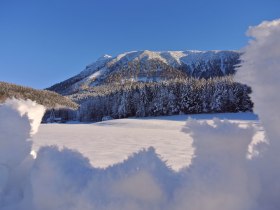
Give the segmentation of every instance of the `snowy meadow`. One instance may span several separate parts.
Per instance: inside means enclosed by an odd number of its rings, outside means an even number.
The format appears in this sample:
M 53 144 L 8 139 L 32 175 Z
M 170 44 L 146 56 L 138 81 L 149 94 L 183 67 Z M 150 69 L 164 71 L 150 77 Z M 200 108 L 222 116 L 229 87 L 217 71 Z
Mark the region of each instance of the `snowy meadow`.
M 248 35 L 253 38 L 245 49 L 242 57 L 244 61 L 237 74 L 238 80 L 252 87 L 253 91 L 252 97 L 259 120 L 255 115 L 246 113 L 242 114 L 198 115 L 191 118 L 186 116 L 115 120 L 93 124 L 39 125 L 46 108 L 31 101 L 9 100 L 0 106 L 0 210 L 58 210 L 85 210 L 89 209 L 106 210 L 171 210 L 204 210 L 208 209 L 239 210 L 280 210 L 280 204 L 280 158 L 278 152 L 280 148 L 280 132 L 278 128 L 280 121 L 278 110 L 280 103 L 279 91 L 280 69 L 280 19 L 269 22 L 264 22 L 257 26 L 249 28 Z

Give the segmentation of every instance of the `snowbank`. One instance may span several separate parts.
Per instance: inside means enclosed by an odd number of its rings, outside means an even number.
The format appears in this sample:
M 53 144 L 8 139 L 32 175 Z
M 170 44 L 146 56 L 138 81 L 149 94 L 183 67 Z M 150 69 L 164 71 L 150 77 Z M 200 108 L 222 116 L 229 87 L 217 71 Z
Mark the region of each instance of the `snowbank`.
M 266 135 L 270 145 L 261 145 L 260 148 L 267 151 L 262 153 L 262 158 L 256 161 L 256 166 L 262 183 L 261 200 L 259 205 L 263 206 L 263 209 L 280 209 L 279 194 L 280 196 L 280 180 L 279 182 L 280 172 L 279 166 L 280 164 L 280 158 L 279 154 L 280 148 L 280 128 L 279 130 L 280 120 L 279 110 L 280 104 L 280 97 L 279 93 L 280 85 L 280 23 L 280 19 L 268 22 L 266 21 L 255 27 L 250 27 L 247 34 L 253 38 L 249 44 L 244 50 L 246 51 L 242 57 L 244 62 L 242 66 L 238 71 L 237 77 L 240 81 L 245 83 L 252 87 L 253 91 L 252 98 L 255 104 L 255 110 L 259 115 L 263 125 L 266 131 Z
M 255 105 L 255 110 L 258 114 L 267 131 L 267 135 L 269 136 L 270 140 L 277 139 L 273 144 L 277 144 L 280 133 L 278 127 L 280 120 L 279 114 L 280 98 L 279 94 L 280 84 L 280 33 L 280 19 L 269 22 L 266 21 L 255 27 L 250 27 L 247 34 L 253 38 L 244 50 L 244 53 L 242 57 L 243 63 L 237 74 L 237 79 L 242 82 L 252 87 L 253 91 L 252 98 Z
M 218 119 L 214 119 L 213 125 L 206 121 L 202 122 L 193 120 L 188 120 L 184 131 L 191 134 L 194 141 L 193 146 L 195 150 L 195 154 L 190 169 L 187 169 L 185 178 L 183 182 L 185 185 L 180 192 L 179 197 L 177 201 L 178 209 L 189 209 L 194 210 L 215 209 L 238 210 L 254 210 L 258 209 L 256 203 L 259 191 L 258 182 L 255 177 L 250 168 L 250 160 L 247 158 L 248 154 L 248 149 L 255 132 L 252 125 L 244 127 L 240 124 L 227 121 L 222 121 Z M 180 205 L 181 201 L 184 203 Z
M 42 106 L 30 101 L 25 101 L 12 99 L 7 101 L 6 103 L 0 106 L 0 183 L 0 209 L 19 209 L 18 204 L 25 201 L 31 195 L 27 191 L 26 185 L 27 185 L 29 178 L 29 174 L 32 166 L 32 156 L 30 155 L 32 143 L 29 139 L 37 130 L 40 124 L 45 108 Z

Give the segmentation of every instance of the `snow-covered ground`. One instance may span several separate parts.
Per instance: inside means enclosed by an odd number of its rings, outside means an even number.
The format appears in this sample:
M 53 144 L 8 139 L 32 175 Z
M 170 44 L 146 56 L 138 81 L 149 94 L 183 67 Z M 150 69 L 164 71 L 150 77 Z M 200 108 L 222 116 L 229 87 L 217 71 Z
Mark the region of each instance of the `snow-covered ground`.
M 44 112 L 44 107 L 30 101 L 20 101 L 13 99 L 0 106 L 0 143 L 0 209 L 7 210 L 27 209 L 32 210 L 88 210 L 92 209 L 105 210 L 159 210 L 179 210 L 186 209 L 191 210 L 214 209 L 239 210 L 278 210 L 273 203 L 278 199 L 268 197 L 264 201 L 259 197 L 259 192 L 269 192 L 264 195 L 276 195 L 274 189 L 270 193 L 270 185 L 259 190 L 258 186 L 264 184 L 258 180 L 267 175 L 262 175 L 263 167 L 271 166 L 268 158 L 262 158 L 266 153 L 250 156 L 250 146 L 254 141 L 262 140 L 261 129 L 256 116 L 250 113 L 203 115 L 193 115 L 191 119 L 186 115 L 151 118 L 114 120 L 91 124 L 48 124 L 39 126 L 40 120 Z M 259 143 L 257 147 L 252 147 L 251 152 L 262 152 L 268 145 Z M 40 148 L 35 159 L 30 155 L 32 144 L 35 150 Z M 47 145 L 67 146 L 69 148 L 59 148 Z M 166 165 L 165 161 L 171 166 L 173 170 Z
M 42 124 L 38 132 L 33 138 L 34 143 L 33 148 L 36 152 L 41 146 L 48 145 L 56 145 L 61 148 L 66 147 L 72 149 L 77 150 L 90 159 L 91 164 L 96 167 L 105 167 L 122 161 L 134 153 L 144 148 L 154 147 L 161 158 L 166 161 L 169 166 L 176 170 L 189 165 L 193 154 L 192 139 L 187 133 L 181 131 L 185 125 L 186 121 L 189 117 L 194 119 L 201 120 L 213 121 L 213 118 L 225 119 L 245 125 L 252 123 L 258 125 L 258 121 L 257 116 L 251 113 L 227 113 L 225 114 L 211 114 L 183 115 L 159 117 L 147 118 L 136 118 L 113 120 L 90 124 L 81 124 L 77 123 L 65 124 Z M 257 138 L 261 140 L 261 131 Z

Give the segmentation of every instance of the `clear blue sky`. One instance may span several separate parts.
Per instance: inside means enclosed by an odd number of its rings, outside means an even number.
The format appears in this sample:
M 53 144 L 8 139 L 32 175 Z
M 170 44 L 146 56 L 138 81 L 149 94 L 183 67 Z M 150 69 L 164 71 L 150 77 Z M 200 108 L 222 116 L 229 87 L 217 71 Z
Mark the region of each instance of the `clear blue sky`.
M 4 0 L 0 0 L 0 80 L 38 88 L 44 88 L 68 78 L 82 71 L 87 64 L 91 63 L 104 54 L 116 55 L 123 52 L 134 50 L 185 50 L 189 49 L 206 50 L 221 49 L 225 50 L 240 49 L 247 43 L 248 39 L 245 35 L 248 26 L 257 24 L 264 20 L 272 20 L 280 17 L 280 0 Z

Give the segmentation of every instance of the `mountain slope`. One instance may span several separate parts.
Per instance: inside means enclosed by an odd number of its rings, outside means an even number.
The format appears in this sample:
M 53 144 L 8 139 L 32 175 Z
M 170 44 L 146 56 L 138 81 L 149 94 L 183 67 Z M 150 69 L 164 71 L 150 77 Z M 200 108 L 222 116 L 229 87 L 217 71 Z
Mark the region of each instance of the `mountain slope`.
M 26 87 L 21 86 L 4 82 L 0 82 L 0 103 L 4 102 L 4 101 L 9 98 L 26 99 L 24 100 L 29 99 L 43 105 L 48 108 L 61 107 L 65 107 L 73 109 L 77 109 L 78 105 L 70 100 L 71 99 L 62 96 L 54 92 L 45 90 L 36 90 L 32 88 Z
M 153 82 L 178 78 L 181 79 L 188 77 L 202 78 L 206 78 L 229 75 L 235 73 L 235 68 L 240 62 L 239 57 L 241 53 L 234 51 L 161 51 L 157 52 L 144 50 L 146 51 L 136 51 L 124 53 L 113 57 L 106 55 L 102 57 L 95 62 L 89 65 L 79 74 L 60 83 L 54 85 L 48 89 L 64 95 L 70 95 L 88 88 L 109 83 L 122 83 L 126 81 L 134 81 Z

